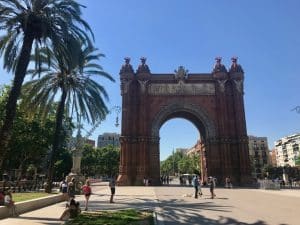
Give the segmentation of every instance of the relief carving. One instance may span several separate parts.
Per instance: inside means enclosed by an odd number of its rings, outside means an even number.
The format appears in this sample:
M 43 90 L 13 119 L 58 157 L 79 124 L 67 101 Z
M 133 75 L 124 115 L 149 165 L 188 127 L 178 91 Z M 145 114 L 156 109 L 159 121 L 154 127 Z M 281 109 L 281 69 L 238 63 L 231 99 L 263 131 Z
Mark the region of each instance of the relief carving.
M 218 80 L 219 88 L 221 92 L 225 92 L 225 85 L 227 80 Z
M 175 74 L 175 79 L 180 80 L 182 81 L 186 79 L 188 75 L 188 70 L 186 70 L 183 66 L 179 66 L 177 70 L 174 70 Z
M 214 95 L 215 93 L 215 85 L 211 83 L 190 84 L 187 84 L 180 80 L 178 84 L 150 84 L 148 87 L 148 94 L 153 95 L 183 95 L 181 94 L 190 95 Z
M 238 92 L 243 93 L 243 80 L 234 80 L 235 85 Z
M 146 91 L 146 86 L 148 82 L 148 80 L 144 81 L 140 80 L 138 80 L 139 83 L 141 88 L 141 92 L 144 94 Z

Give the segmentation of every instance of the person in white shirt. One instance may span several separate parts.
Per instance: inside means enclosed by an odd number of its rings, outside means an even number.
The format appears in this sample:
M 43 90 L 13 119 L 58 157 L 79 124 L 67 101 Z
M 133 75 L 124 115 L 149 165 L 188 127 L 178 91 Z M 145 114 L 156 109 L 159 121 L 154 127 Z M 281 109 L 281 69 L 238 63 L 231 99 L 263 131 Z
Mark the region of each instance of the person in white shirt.
M 12 195 L 10 190 L 8 190 L 5 195 L 4 200 L 4 205 L 8 207 L 10 210 L 11 208 L 12 214 L 12 216 L 18 216 L 18 213 L 17 213 L 15 204 L 12 198 Z

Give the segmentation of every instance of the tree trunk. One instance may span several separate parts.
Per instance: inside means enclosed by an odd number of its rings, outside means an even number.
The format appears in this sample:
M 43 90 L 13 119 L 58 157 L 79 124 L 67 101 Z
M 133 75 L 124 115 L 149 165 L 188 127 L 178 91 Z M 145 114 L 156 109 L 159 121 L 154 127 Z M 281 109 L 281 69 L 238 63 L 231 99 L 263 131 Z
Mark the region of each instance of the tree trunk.
M 32 35 L 27 35 L 25 34 L 23 43 L 22 47 L 16 68 L 15 74 L 13 82 L 12 87 L 9 94 L 5 109 L 5 116 L 2 127 L 0 133 L 0 168 L 2 168 L 5 157 L 8 151 L 8 145 L 11 135 L 13 125 L 13 121 L 15 117 L 16 113 L 17 101 L 21 93 L 21 89 L 30 59 L 31 50 L 34 38 Z
M 50 157 L 48 171 L 48 175 L 46 191 L 47 193 L 51 193 L 52 189 L 52 185 L 54 172 L 54 164 L 57 158 L 58 153 L 61 145 L 61 138 L 62 126 L 64 115 L 65 102 L 66 100 L 67 94 L 63 87 L 62 89 L 62 94 L 61 99 L 57 108 L 56 116 L 56 120 L 55 131 L 53 141 L 52 150 L 50 154 Z

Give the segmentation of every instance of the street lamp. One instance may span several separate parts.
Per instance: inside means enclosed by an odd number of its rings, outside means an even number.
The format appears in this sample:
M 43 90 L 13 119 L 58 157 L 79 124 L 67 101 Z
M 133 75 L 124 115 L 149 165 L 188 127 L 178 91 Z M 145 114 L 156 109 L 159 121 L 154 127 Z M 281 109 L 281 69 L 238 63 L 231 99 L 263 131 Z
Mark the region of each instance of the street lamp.
M 115 126 L 118 127 L 119 125 L 119 114 L 121 111 L 121 107 L 119 106 L 113 106 L 109 111 L 110 114 L 112 111 L 115 111 L 117 115 L 116 117 Z

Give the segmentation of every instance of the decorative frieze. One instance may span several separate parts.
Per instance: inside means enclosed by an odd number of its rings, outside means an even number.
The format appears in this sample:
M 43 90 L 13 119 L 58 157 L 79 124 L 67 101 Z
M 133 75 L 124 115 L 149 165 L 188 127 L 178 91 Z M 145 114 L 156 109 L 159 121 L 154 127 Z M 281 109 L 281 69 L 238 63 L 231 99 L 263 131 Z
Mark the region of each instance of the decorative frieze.
M 121 136 L 120 138 L 120 142 L 123 143 L 127 142 L 128 143 L 138 143 L 142 142 L 153 143 L 159 143 L 160 138 L 159 137 L 151 136 L 139 136 L 135 137 L 131 136 Z
M 148 86 L 148 94 L 151 95 L 202 95 L 215 95 L 215 86 L 213 83 L 209 83 L 189 84 L 182 82 L 178 82 L 180 83 L 173 84 L 165 83 L 161 83 L 159 84 L 153 83 Z

